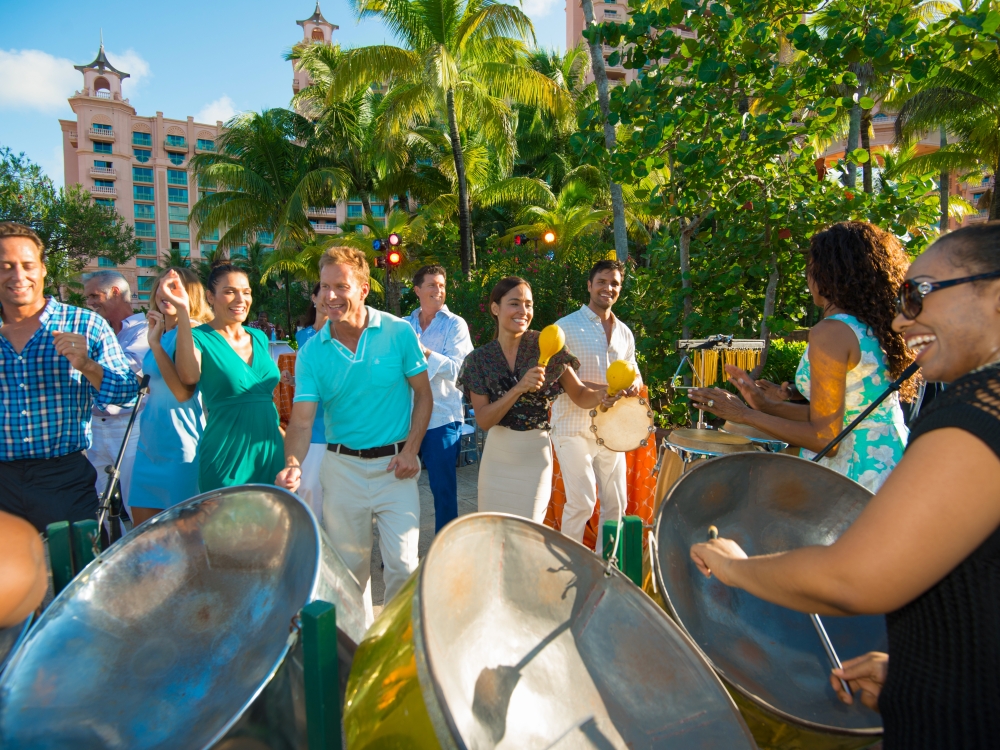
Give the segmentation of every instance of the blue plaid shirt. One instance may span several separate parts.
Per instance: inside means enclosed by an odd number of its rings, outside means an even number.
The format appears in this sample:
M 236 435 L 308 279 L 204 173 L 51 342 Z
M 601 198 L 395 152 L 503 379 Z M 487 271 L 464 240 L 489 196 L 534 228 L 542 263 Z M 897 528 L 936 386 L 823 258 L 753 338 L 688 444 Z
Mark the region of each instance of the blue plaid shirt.
M 92 440 L 91 411 L 95 402 L 102 408 L 112 404 L 123 405 L 133 400 L 138 393 L 138 382 L 111 328 L 103 318 L 89 310 L 63 304 L 49 297 L 48 302 L 40 317 L 40 326 L 19 355 L 5 337 L 0 337 L 0 460 L 39 459 L 57 457 L 89 448 Z M 85 334 L 89 348 L 89 357 L 103 367 L 104 373 L 100 391 L 95 390 L 89 381 L 56 351 L 52 330 Z

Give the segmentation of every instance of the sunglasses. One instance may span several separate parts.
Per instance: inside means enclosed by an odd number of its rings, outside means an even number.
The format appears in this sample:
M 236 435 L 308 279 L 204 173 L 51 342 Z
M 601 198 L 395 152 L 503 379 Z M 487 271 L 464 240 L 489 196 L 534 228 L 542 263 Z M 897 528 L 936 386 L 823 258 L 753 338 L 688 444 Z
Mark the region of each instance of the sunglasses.
M 981 280 L 1000 277 L 1000 270 L 991 272 L 938 282 L 919 281 L 907 280 L 901 285 L 897 294 L 897 312 L 910 320 L 916 319 L 922 311 L 923 298 L 934 291 Z

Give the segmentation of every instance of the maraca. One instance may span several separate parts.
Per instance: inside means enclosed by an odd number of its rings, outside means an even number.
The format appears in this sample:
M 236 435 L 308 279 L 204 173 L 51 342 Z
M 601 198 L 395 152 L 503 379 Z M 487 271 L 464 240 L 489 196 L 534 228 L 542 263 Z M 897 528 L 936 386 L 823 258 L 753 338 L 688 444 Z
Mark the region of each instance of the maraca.
M 608 383 L 608 387 L 607 392 L 609 396 L 613 396 L 617 393 L 625 390 L 632 386 L 636 379 L 638 374 L 634 367 L 628 362 L 624 360 L 616 360 L 610 364 L 606 372 L 606 379 Z M 601 405 L 601 410 L 606 411 L 608 407 Z
M 540 356 L 538 360 L 538 366 L 545 367 L 553 356 L 563 349 L 565 345 L 565 335 L 562 329 L 556 324 L 551 324 L 543 329 L 540 333 L 538 341 Z

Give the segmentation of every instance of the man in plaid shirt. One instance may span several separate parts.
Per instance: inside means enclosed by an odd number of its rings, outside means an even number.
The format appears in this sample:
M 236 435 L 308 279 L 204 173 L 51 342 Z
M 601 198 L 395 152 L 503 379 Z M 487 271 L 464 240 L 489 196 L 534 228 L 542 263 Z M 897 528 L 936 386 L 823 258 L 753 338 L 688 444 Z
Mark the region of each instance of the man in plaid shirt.
M 590 429 L 589 411 L 574 405 L 566 394 L 561 394 L 551 407 L 552 440 L 560 466 L 566 493 L 561 528 L 563 534 L 582 543 L 587 522 L 591 518 L 599 493 L 601 504 L 601 522 L 617 519 L 627 506 L 626 455 L 599 445 Z M 566 335 L 566 346 L 580 361 L 579 378 L 591 388 L 606 388 L 606 370 L 611 362 L 622 359 L 636 367 L 634 335 L 610 310 L 620 295 L 625 267 L 620 261 L 600 260 L 591 268 L 588 281 L 589 303 L 557 321 Z M 629 397 L 639 395 L 639 380 L 624 394 Z
M 11 222 L 0 222 L 0 439 L 0 509 L 26 519 L 42 532 L 49 523 L 96 518 L 98 499 L 95 488 L 96 473 L 84 454 L 91 441 L 91 411 L 93 406 L 128 405 L 137 395 L 139 385 L 111 328 L 98 314 L 44 297 L 44 249 L 40 238 L 27 227 Z

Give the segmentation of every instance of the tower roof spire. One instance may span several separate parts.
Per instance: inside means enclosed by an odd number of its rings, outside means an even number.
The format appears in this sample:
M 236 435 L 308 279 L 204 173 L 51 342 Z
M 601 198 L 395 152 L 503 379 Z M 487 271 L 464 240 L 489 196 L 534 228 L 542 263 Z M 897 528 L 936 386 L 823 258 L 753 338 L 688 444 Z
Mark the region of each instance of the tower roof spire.
M 327 24 L 335 29 L 340 28 L 334 24 L 332 24 L 323 17 L 320 7 L 319 1 L 317 0 L 314 13 L 311 17 L 295 22 L 300 26 L 308 22 Z
M 128 78 L 129 74 L 114 68 L 108 60 L 105 53 L 103 42 L 103 30 L 101 30 L 100 45 L 99 51 L 94 61 L 86 65 L 82 65 L 74 66 L 74 68 L 81 72 L 90 69 L 96 69 L 101 72 L 110 71 L 118 75 L 120 79 Z

